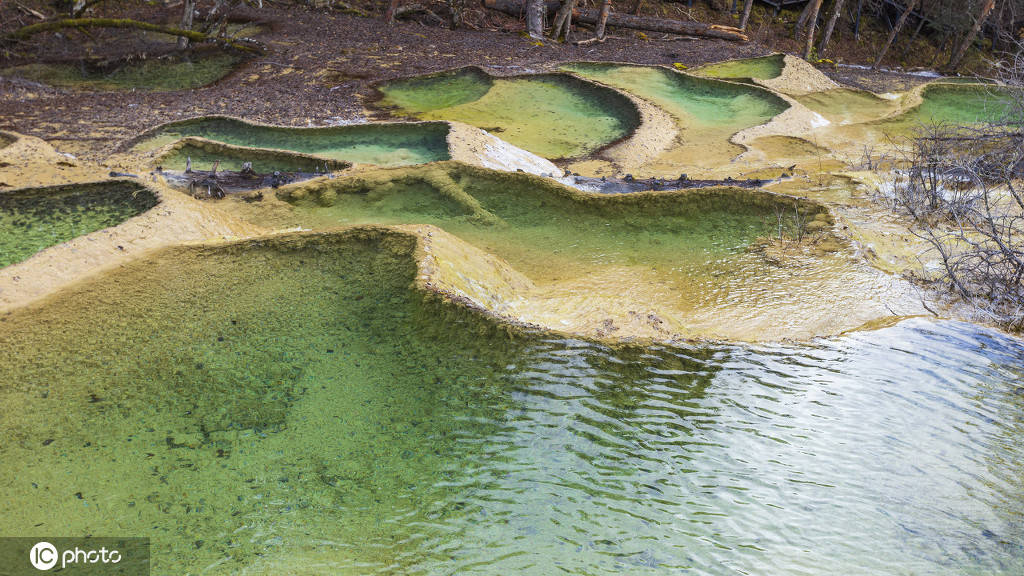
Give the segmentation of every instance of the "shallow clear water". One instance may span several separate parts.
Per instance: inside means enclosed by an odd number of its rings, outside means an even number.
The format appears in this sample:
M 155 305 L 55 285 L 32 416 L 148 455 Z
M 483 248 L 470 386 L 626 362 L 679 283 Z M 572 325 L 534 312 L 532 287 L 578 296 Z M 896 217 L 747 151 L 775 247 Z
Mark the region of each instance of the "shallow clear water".
M 841 244 L 824 253 L 816 252 L 811 234 L 801 245 L 783 249 L 776 260 L 758 246 L 767 237 L 793 236 L 796 216 L 829 230 L 829 218 L 817 207 L 759 191 L 719 189 L 659 194 L 581 196 L 543 179 L 511 173 L 500 173 L 454 165 L 435 165 L 340 177 L 318 189 L 293 188 L 279 193 L 295 206 L 277 210 L 262 204 L 234 203 L 226 205 L 242 217 L 267 227 L 327 229 L 343 225 L 380 224 L 433 224 L 481 250 L 500 257 L 540 288 L 517 314 L 530 313 L 530 321 L 554 327 L 569 326 L 574 317 L 587 324 L 606 320 L 614 331 L 629 323 L 657 324 L 666 339 L 674 334 L 752 340 L 804 337 L 838 332 L 893 313 L 917 313 L 917 299 L 898 281 L 850 258 Z
M 159 163 L 164 169 L 185 170 L 190 159 L 192 168 L 198 170 L 211 170 L 215 164 L 219 170 L 240 171 L 246 162 L 250 162 L 255 173 L 271 173 L 275 171 L 290 172 L 326 172 L 337 167 L 338 161 L 327 162 L 309 156 L 256 152 L 233 148 L 213 148 L 190 144 L 186 144 L 159 158 Z
M 784 65 L 784 55 L 777 54 L 763 57 L 728 61 L 700 67 L 697 71 L 703 75 L 719 78 L 736 79 L 774 79 L 781 75 Z
M 879 97 L 867 91 L 843 88 L 836 89 L 796 96 L 795 99 L 812 110 L 820 114 L 833 123 L 842 125 L 867 122 L 879 119 L 892 114 L 899 110 L 900 99 L 891 100 Z
M 187 136 L 196 136 L 232 145 L 295 151 L 349 162 L 391 166 L 425 163 L 449 158 L 447 142 L 448 125 L 439 123 L 357 125 L 317 128 L 288 128 L 256 125 L 229 118 L 212 117 L 167 125 L 148 135 L 133 147 L 135 151 L 153 150 Z
M 555 280 L 577 275 L 585 276 L 605 267 L 632 267 L 645 270 L 661 269 L 682 283 L 690 275 L 712 274 L 709 268 L 728 258 L 757 260 L 743 251 L 757 238 L 772 233 L 775 220 L 774 206 L 791 211 L 790 203 L 767 194 L 696 191 L 681 199 L 659 198 L 596 197 L 589 202 L 575 200 L 554 185 L 539 180 L 478 170 L 460 170 L 456 167 L 449 172 L 427 167 L 408 172 L 412 176 L 391 182 L 354 178 L 339 180 L 340 192 L 328 200 L 317 197 L 298 201 L 291 224 L 320 227 L 371 224 L 433 224 L 489 252 L 495 253 L 539 280 Z M 439 190 L 449 175 L 468 196 L 464 202 Z M 785 221 L 785 232 L 791 232 L 791 222 Z M 805 206 L 805 219 L 813 218 Z
M 639 123 L 638 114 L 627 98 L 605 88 L 585 83 L 564 75 L 541 75 L 511 78 L 493 78 L 476 69 L 463 69 L 454 72 L 396 81 L 383 85 L 380 89 L 383 96 L 377 105 L 394 112 L 425 120 L 453 120 L 473 125 L 493 133 L 504 140 L 541 156 L 552 159 L 583 156 L 629 134 Z
M 101 183 L 20 190 L 13 192 L 0 192 L 0 268 L 21 261 L 43 249 L 101 229 L 116 225 L 153 207 L 158 203 L 156 196 L 147 189 L 137 185 L 121 183 Z
M 660 68 L 622 65 L 580 63 L 567 65 L 563 68 L 588 79 L 595 80 L 632 93 L 661 107 L 677 120 L 681 132 L 676 144 L 645 168 L 644 173 L 676 176 L 687 167 L 716 168 L 727 163 L 745 149 L 730 142 L 730 137 L 741 130 L 762 124 L 789 107 L 781 98 L 763 89 L 691 76 Z
M 994 122 L 1002 120 L 1012 102 L 1012 95 L 1005 90 L 988 86 L 961 84 L 947 84 L 940 83 L 927 86 L 922 95 L 923 100 L 921 105 L 902 115 L 880 124 L 883 130 L 897 132 L 916 128 L 922 124 L 948 124 L 953 125 Z
M 1024 344 L 993 332 L 965 324 L 910 321 L 891 328 L 806 345 L 750 346 L 719 345 L 616 349 L 584 341 L 533 335 L 512 337 L 471 315 L 426 300 L 408 288 L 415 273 L 407 238 L 386 234 L 359 234 L 335 240 L 269 240 L 230 247 L 171 249 L 0 320 L 0 372 L 0 431 L 1 535 L 120 534 L 153 537 L 153 573 L 432 574 L 676 574 L 685 569 L 712 574 L 1019 574 L 1024 567 L 1024 387 Z

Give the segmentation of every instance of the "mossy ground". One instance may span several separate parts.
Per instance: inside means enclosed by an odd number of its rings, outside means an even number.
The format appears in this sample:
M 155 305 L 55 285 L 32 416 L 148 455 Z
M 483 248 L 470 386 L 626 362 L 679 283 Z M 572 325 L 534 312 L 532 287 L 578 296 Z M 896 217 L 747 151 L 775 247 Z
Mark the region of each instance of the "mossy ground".
M 148 91 L 174 91 L 198 88 L 213 83 L 228 74 L 245 59 L 237 54 L 204 52 L 191 55 L 139 60 L 102 65 L 84 62 L 52 63 L 35 63 L 0 69 L 0 74 L 18 76 L 57 87 L 101 91 L 141 90 Z

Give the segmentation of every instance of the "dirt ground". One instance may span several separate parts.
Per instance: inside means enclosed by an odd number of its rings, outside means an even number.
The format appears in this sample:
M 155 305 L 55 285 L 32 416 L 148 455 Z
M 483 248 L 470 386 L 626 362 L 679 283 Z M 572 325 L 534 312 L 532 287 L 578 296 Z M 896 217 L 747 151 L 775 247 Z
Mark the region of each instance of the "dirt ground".
M 625 61 L 655 64 L 682 63 L 689 66 L 711 61 L 768 54 L 766 47 L 715 40 L 647 40 L 614 38 L 604 43 L 583 46 L 549 43 L 540 46 L 514 33 L 450 29 L 405 21 L 388 27 L 379 19 L 297 8 L 269 6 L 249 15 L 267 27 L 257 39 L 269 47 L 267 53 L 247 62 L 212 86 L 181 92 L 80 92 L 53 88 L 14 78 L 0 78 L 0 128 L 44 138 L 59 148 L 85 157 L 102 156 L 113 151 L 119 141 L 157 124 L 203 114 L 228 114 L 262 122 L 300 126 L 331 124 L 359 120 L 363 113 L 361 98 L 369 95 L 372 82 L 469 65 L 485 66 L 497 73 L 527 72 L 558 62 L 577 60 Z

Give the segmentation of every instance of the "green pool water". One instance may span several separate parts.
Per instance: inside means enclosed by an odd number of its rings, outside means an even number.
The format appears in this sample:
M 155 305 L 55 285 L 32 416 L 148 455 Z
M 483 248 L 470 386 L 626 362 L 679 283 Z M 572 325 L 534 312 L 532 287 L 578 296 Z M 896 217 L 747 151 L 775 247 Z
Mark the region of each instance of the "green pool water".
M 454 72 L 390 82 L 379 87 L 382 97 L 375 105 L 395 113 L 425 120 L 453 120 L 473 125 L 493 133 L 504 140 L 541 156 L 552 159 L 583 156 L 627 135 L 640 123 L 638 113 L 627 98 L 610 90 L 583 82 L 571 77 L 555 74 L 508 78 L 492 78 L 482 71 L 474 69 L 462 69 Z
M 598 81 L 632 93 L 659 106 L 675 117 L 681 130 L 677 145 L 666 152 L 655 163 L 657 172 L 676 175 L 688 166 L 711 168 L 721 166 L 743 152 L 743 148 L 728 141 L 730 137 L 741 130 L 762 124 L 788 108 L 788 104 L 780 98 L 763 89 L 691 76 L 656 67 L 581 63 L 567 65 L 562 68 L 586 78 Z
M 321 227 L 370 224 L 434 224 L 482 249 L 501 256 L 517 269 L 538 280 L 552 282 L 573 277 L 584 277 L 604 268 L 632 268 L 641 271 L 660 270 L 667 277 L 686 284 L 722 271 L 715 266 L 735 265 L 737 260 L 752 263 L 758 258 L 745 250 L 755 239 L 772 233 L 776 206 L 788 211 L 792 202 L 763 193 L 728 190 L 695 190 L 683 197 L 624 195 L 577 199 L 566 189 L 537 178 L 453 165 L 409 170 L 389 181 L 387 172 L 369 178 L 341 178 L 332 183 L 330 192 L 316 194 L 299 189 L 286 198 L 297 207 L 288 224 Z M 808 220 L 819 209 L 802 206 Z M 791 232 L 791 224 L 786 221 L 785 232 Z
M 158 202 L 157 197 L 146 188 L 130 183 L 96 183 L 0 192 L 0 268 L 19 262 L 46 248 L 101 229 L 114 226 L 155 206 Z
M 86 63 L 33 63 L 15 67 L 0 69 L 0 74 L 18 76 L 53 86 L 91 90 L 127 90 L 172 91 L 198 88 L 213 83 L 229 73 L 244 61 L 244 57 L 233 54 L 217 52 L 196 54 L 189 57 L 166 59 L 150 59 L 119 63 L 111 66 L 99 67 Z
M 219 170 L 239 171 L 245 162 L 251 162 L 253 170 L 258 173 L 271 173 L 275 171 L 312 173 L 331 171 L 346 165 L 334 160 L 326 160 L 299 154 L 283 154 L 235 148 L 218 148 L 193 144 L 186 144 L 161 157 L 158 162 L 163 168 L 173 170 L 185 170 L 190 158 L 192 168 L 198 170 L 211 170 L 216 163 Z
M 784 67 L 784 55 L 779 54 L 762 57 L 728 61 L 700 67 L 696 72 L 711 77 L 729 79 L 762 79 L 767 80 L 776 78 L 780 76 Z
M 956 125 L 995 122 L 1002 120 L 1013 100 L 1013 94 L 1004 89 L 981 85 L 937 83 L 926 86 L 922 94 L 923 101 L 919 106 L 902 115 L 883 122 L 881 126 L 885 131 L 896 132 L 911 130 L 923 124 L 945 124 Z
M 132 147 L 136 152 L 153 150 L 187 136 L 201 137 L 231 145 L 294 151 L 348 162 L 392 166 L 425 163 L 449 158 L 447 142 L 448 125 L 441 123 L 353 125 L 334 127 L 308 128 L 290 128 L 256 125 L 235 119 L 220 117 L 210 117 L 165 125 L 149 133 Z
M 756 191 L 725 189 L 692 190 L 682 195 L 669 194 L 582 196 L 537 177 L 511 173 L 499 173 L 452 164 L 337 178 L 315 189 L 309 187 L 291 188 L 277 194 L 292 204 L 280 210 L 238 202 L 224 206 L 241 217 L 263 226 L 281 229 L 297 227 L 324 230 L 340 226 L 371 224 L 434 224 L 481 251 L 498 256 L 538 287 L 523 308 L 532 321 L 555 327 L 567 325 L 567 317 L 596 321 L 606 317 L 614 330 L 639 318 L 662 322 L 667 334 L 710 335 L 742 339 L 764 339 L 766 334 L 804 334 L 812 326 L 836 331 L 830 319 L 840 309 L 849 328 L 890 313 L 878 302 L 890 300 L 896 309 L 903 306 L 889 279 L 864 266 L 851 263 L 843 249 L 791 266 L 777 266 L 758 249 L 761 239 L 778 236 L 780 215 L 783 236 L 792 238 L 796 208 L 805 223 L 816 220 L 828 230 L 828 216 L 812 203 L 793 204 L 792 199 Z
M 378 231 L 310 239 L 278 238 L 219 247 L 167 249 L 0 318 L 0 404 L 1 535 L 27 536 L 101 534 L 151 537 L 154 574 L 680 574 L 1019 574 L 1024 567 L 1022 433 L 1024 344 L 970 325 L 910 321 L 888 329 L 804 345 L 619 348 L 538 334 L 508 335 L 486 321 L 412 291 L 411 239 Z
M 412 114 L 423 114 L 474 102 L 485 96 L 495 86 L 495 81 L 485 72 L 477 68 L 465 68 L 437 74 L 394 81 L 385 84 L 379 88 L 382 97 L 380 104 L 386 107 L 396 107 L 399 111 Z
M 860 90 L 840 88 L 819 92 L 814 92 L 793 97 L 799 102 L 810 109 L 820 114 L 834 124 L 843 125 L 861 123 L 876 120 L 895 113 L 899 110 L 900 99 L 891 100 L 879 97 L 869 92 Z

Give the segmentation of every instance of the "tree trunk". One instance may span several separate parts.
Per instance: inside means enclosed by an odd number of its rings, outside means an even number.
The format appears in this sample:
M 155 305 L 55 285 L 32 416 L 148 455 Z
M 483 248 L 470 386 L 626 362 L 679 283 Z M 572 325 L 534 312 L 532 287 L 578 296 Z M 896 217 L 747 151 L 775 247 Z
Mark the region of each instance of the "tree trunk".
M 696 22 L 690 22 L 660 18 L 635 16 L 618 13 L 609 13 L 606 25 L 618 27 L 691 36 L 696 36 L 746 42 L 750 39 L 737 28 L 728 26 L 712 25 Z M 522 15 L 525 0 L 484 0 L 484 7 L 517 16 Z M 580 23 L 596 25 L 599 19 L 599 12 L 595 10 L 578 10 L 573 18 Z M 559 3 L 554 0 L 548 5 L 548 9 L 557 9 Z
M 896 37 L 902 28 L 911 13 L 918 3 L 918 0 L 908 0 L 906 8 L 891 31 L 886 41 L 872 66 L 872 69 L 877 69 L 881 63 L 885 55 Z
M 807 3 L 799 16 L 794 28 L 794 39 L 797 39 L 807 25 L 809 16 L 815 1 L 813 0 Z
M 464 9 L 465 7 L 465 0 L 448 0 L 448 5 L 451 13 L 450 18 L 450 25 L 452 29 L 456 29 L 462 27 Z
M 958 68 L 967 51 L 973 43 L 977 35 L 994 7 L 994 0 L 987 0 L 982 6 L 981 11 L 973 26 L 957 49 L 953 53 L 947 67 L 950 72 L 955 72 Z
M 745 0 L 743 12 L 739 28 L 745 32 L 748 23 L 754 0 Z
M 572 23 L 572 14 L 575 9 L 577 0 L 566 0 L 562 5 L 555 17 L 550 34 L 550 38 L 557 39 L 561 36 L 567 41 L 569 40 L 570 31 Z
M 390 0 L 388 8 L 385 13 L 384 17 L 386 24 L 394 24 L 395 14 L 400 0 Z
M 611 6 L 611 0 L 602 0 L 602 2 L 595 30 L 595 35 L 599 40 L 603 41 L 605 37 L 605 30 L 608 19 Z
M 825 28 L 822 39 L 819 46 L 819 56 L 824 58 L 826 54 L 828 45 L 830 41 L 835 26 L 841 15 L 841 11 L 844 4 L 844 0 L 836 0 L 833 6 Z
M 858 0 L 855 19 L 855 23 L 854 34 L 855 40 L 860 41 L 860 28 L 861 20 L 863 5 L 863 0 Z
M 183 6 L 183 11 L 180 28 L 183 30 L 189 31 L 192 29 L 193 17 L 195 10 L 195 0 L 184 0 Z M 177 42 L 178 49 L 184 49 L 188 47 L 189 42 L 188 37 L 180 36 Z
M 543 0 L 527 0 L 526 9 L 527 31 L 530 37 L 538 40 L 543 38 L 543 30 L 544 18 L 546 10 L 546 6 Z
M 808 5 L 811 9 L 806 26 L 807 30 L 803 57 L 806 61 L 810 59 L 812 50 L 818 16 L 820 9 L 823 0 L 811 0 Z
M 952 35 L 952 31 L 947 31 L 935 52 L 931 61 L 928 68 L 934 67 L 939 58 L 942 54 L 946 46 Z
M 902 62 L 913 47 L 914 43 L 919 36 L 925 24 L 925 19 L 923 15 L 924 5 L 923 0 L 921 5 L 922 16 L 919 20 L 918 26 L 915 29 L 909 40 L 905 44 L 903 49 L 900 53 L 899 58 Z

